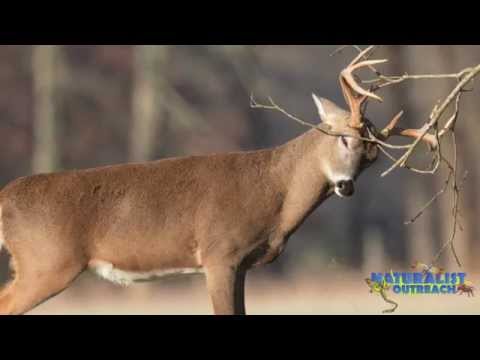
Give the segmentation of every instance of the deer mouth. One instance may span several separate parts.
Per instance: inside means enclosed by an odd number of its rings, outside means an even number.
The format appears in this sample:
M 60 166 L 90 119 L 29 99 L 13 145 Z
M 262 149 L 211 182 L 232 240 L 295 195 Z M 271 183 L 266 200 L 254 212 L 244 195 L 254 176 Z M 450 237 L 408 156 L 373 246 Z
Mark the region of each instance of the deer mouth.
M 338 181 L 335 185 L 335 193 L 340 197 L 351 197 L 354 193 L 354 182 L 351 180 L 341 180 L 343 181 Z

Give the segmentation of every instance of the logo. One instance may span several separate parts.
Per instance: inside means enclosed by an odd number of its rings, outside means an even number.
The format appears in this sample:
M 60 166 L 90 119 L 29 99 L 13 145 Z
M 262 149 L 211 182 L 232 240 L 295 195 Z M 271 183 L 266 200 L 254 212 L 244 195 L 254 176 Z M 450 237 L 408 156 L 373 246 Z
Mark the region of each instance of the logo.
M 416 261 L 410 268 L 414 271 L 406 272 L 396 272 L 392 271 L 384 273 L 372 272 L 370 278 L 364 279 L 371 293 L 380 295 L 386 302 L 395 306 L 392 309 L 384 310 L 383 313 L 390 313 L 395 311 L 398 306 L 398 304 L 389 298 L 386 293 L 390 291 L 396 295 L 461 295 L 465 294 L 469 297 L 474 296 L 474 285 L 471 281 L 467 280 L 467 273 L 463 272 L 447 272 L 441 268 L 426 265 Z

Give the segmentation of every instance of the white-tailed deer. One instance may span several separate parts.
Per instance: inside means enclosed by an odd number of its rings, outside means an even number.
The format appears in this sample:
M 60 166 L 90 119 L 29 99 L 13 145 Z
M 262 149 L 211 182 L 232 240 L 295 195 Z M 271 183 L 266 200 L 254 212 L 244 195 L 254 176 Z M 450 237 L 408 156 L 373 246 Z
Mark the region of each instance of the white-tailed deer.
M 250 267 L 271 262 L 282 252 L 288 239 L 314 209 L 334 193 L 344 198 L 354 193 L 354 182 L 363 170 L 378 158 L 376 143 L 365 141 L 367 121 L 363 117 L 359 106 L 368 98 L 379 98 L 355 84 L 351 71 L 376 62 L 368 61 L 360 62 L 358 57 L 341 73 L 340 81 L 350 112 L 344 111 L 328 100 L 313 96 L 322 121 L 319 126 L 280 146 L 265 150 L 167 159 L 136 164 L 127 164 L 75 171 L 29 176 L 12 181 L 0 193 L 0 242 L 10 253 L 13 278 L 0 293 L 0 314 L 22 314 L 63 290 L 84 270 L 91 269 L 104 278 L 123 285 L 172 273 L 204 273 L 215 314 L 245 314 L 244 283 L 246 272 Z M 384 139 L 391 135 L 418 136 L 418 132 L 396 128 L 396 121 L 380 133 Z

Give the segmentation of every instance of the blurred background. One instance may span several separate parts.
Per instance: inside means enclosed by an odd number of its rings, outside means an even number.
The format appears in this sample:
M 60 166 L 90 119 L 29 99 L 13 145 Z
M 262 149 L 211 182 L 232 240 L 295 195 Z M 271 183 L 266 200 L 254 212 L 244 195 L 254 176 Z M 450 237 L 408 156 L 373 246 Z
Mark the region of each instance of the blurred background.
M 279 113 L 250 108 L 249 99 L 252 92 L 260 103 L 270 96 L 286 110 L 307 121 L 319 122 L 311 96 L 312 91 L 345 107 L 338 81 L 338 74 L 356 54 L 351 47 L 334 56 L 329 56 L 338 46 L 291 46 L 269 45 L 207 46 L 74 46 L 0 46 L 0 183 L 2 187 L 15 178 L 31 174 L 177 156 L 264 148 L 281 144 L 308 130 Z M 363 280 L 373 271 L 405 270 L 416 260 L 428 263 L 449 237 L 451 229 L 451 194 L 446 194 L 422 217 L 412 225 L 403 225 L 444 185 L 446 173 L 425 177 L 401 169 L 382 179 L 380 174 L 390 163 L 384 156 L 359 179 L 354 198 L 346 200 L 333 197 L 322 205 L 292 237 L 284 254 L 273 264 L 250 272 L 247 284 L 247 309 L 251 313 L 326 313 L 378 313 L 385 307 L 380 298 L 370 294 Z M 32 313 L 104 313 L 211 314 L 203 277 L 168 279 L 123 289 L 97 279 L 86 272 L 67 291 L 35 309 Z M 479 88 L 463 96 L 457 131 L 460 171 L 469 173 L 461 198 L 462 231 L 457 234 L 456 246 L 464 268 L 459 269 L 449 251 L 442 256 L 441 263 L 448 271 L 466 271 L 475 284 L 480 248 L 478 220 L 479 204 L 476 190 L 480 184 L 478 161 L 480 146 L 476 132 L 480 127 Z M 380 67 L 385 74 L 398 75 L 405 73 L 450 73 L 480 63 L 480 46 L 381 46 L 375 58 L 388 58 L 390 62 Z M 368 116 L 379 128 L 401 109 L 405 109 L 404 124 L 410 127 L 420 126 L 427 120 L 433 106 L 455 86 L 455 80 L 422 80 L 403 83 L 382 92 L 383 104 L 369 104 Z M 476 313 L 480 308 L 478 300 L 462 297 L 396 297 L 400 305 L 398 313 Z M 0 255 L 0 276 L 3 282 L 8 278 L 8 253 Z M 414 160 L 426 167 L 429 163 L 429 155 L 420 151 Z

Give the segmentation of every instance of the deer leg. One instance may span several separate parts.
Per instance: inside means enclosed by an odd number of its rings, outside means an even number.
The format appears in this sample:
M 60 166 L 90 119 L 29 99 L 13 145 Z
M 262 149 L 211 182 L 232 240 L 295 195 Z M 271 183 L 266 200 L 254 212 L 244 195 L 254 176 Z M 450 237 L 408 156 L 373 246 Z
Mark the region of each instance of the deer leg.
M 0 315 L 18 315 L 23 314 L 64 290 L 84 269 L 80 266 L 76 265 L 60 266 L 51 266 L 48 270 L 44 269 L 40 271 L 33 266 L 26 269 L 21 267 L 15 266 L 15 272 L 14 279 L 9 282 L 0 292 Z
M 0 315 L 8 315 L 13 313 L 13 304 L 14 284 L 15 286 L 14 281 L 10 281 L 0 292 Z
M 206 269 L 207 288 L 212 302 L 215 315 L 245 315 L 245 296 L 244 291 L 246 271 L 237 267 L 225 266 L 213 266 Z
M 245 300 L 245 288 L 246 270 L 238 270 L 236 274 L 235 287 L 235 309 L 237 309 L 239 315 L 246 315 Z
M 74 273 L 70 272 L 68 279 L 63 274 L 59 279 L 57 274 L 50 274 L 50 278 L 46 277 L 39 281 L 36 279 L 27 279 L 25 278 L 12 281 L 5 289 L 0 292 L 0 315 L 20 315 L 26 313 L 47 300 L 63 291 L 76 277 L 79 272 Z

